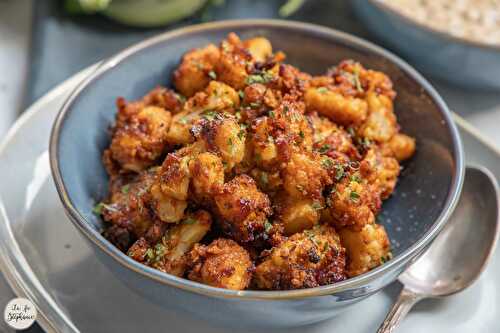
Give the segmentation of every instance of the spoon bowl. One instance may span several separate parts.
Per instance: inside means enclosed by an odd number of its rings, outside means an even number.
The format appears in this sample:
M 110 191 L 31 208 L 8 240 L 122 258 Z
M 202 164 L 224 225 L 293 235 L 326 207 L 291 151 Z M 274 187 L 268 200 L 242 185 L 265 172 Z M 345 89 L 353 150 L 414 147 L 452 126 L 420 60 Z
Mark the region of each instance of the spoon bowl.
M 495 249 L 498 239 L 500 222 L 499 221 L 499 188 L 495 177 L 487 169 L 480 167 L 467 167 L 462 193 L 456 208 L 441 232 L 425 252 L 400 275 L 399 280 L 404 286 L 396 302 L 378 331 L 380 333 L 393 331 L 415 303 L 424 298 L 447 296 L 462 291 L 476 281 L 484 270 Z

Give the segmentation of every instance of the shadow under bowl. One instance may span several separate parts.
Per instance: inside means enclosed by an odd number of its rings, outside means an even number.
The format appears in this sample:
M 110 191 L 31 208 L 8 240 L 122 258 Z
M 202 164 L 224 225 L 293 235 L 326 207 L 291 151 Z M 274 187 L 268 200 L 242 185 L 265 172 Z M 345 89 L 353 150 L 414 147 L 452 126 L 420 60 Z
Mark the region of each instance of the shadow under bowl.
M 308 324 L 326 319 L 391 283 L 429 244 L 446 222 L 458 198 L 463 180 L 463 154 L 459 136 L 446 105 L 431 86 L 413 69 L 397 57 L 372 44 L 347 34 L 314 25 L 272 20 L 248 20 L 212 23 L 189 27 L 166 33 L 132 46 L 106 61 L 71 94 L 59 114 L 53 128 L 50 145 L 51 168 L 58 192 L 70 219 L 92 245 L 98 257 L 122 280 L 133 290 L 162 306 L 192 313 L 200 317 L 225 325 L 244 326 L 287 327 Z M 310 73 L 319 74 L 343 59 L 352 58 L 371 68 L 387 73 L 393 81 L 398 95 L 395 102 L 395 110 L 403 131 L 416 138 L 418 147 L 415 155 L 405 166 L 394 195 L 384 203 L 380 221 L 385 227 L 392 242 L 394 258 L 381 266 L 360 276 L 331 285 L 308 289 L 284 291 L 235 291 L 216 288 L 173 276 L 140 264 L 123 254 L 101 235 L 102 221 L 91 212 L 95 202 L 106 196 L 108 179 L 101 161 L 101 153 L 109 143 L 108 128 L 114 121 L 116 96 L 122 96 L 129 100 L 138 99 L 157 85 L 170 85 L 171 74 L 184 52 L 211 42 L 217 43 L 230 32 L 235 32 L 244 38 L 260 35 L 270 39 L 275 49 L 286 51 L 290 63 Z

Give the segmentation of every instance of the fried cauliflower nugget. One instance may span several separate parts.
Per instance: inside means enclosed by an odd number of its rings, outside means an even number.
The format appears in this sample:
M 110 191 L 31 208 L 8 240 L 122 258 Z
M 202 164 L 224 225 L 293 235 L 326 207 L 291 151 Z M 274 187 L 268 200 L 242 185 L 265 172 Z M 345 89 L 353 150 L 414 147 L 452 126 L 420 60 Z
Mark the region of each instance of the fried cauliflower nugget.
M 366 100 L 368 104 L 368 117 L 358 129 L 357 134 L 361 137 L 380 143 L 389 141 L 397 132 L 399 128 L 396 117 L 393 111 L 393 103 L 391 99 L 384 95 L 378 95 L 369 91 L 366 96 Z
M 225 83 L 233 87 L 238 90 L 244 88 L 248 76 L 247 67 L 252 65 L 252 55 L 249 51 L 243 44 L 237 35 L 233 33 L 230 33 L 227 38 L 221 42 L 220 53 L 220 57 L 215 66 L 215 69 L 217 80 Z
M 131 114 L 128 118 L 117 121 L 112 137 L 111 144 L 109 148 L 111 158 L 119 164 L 124 169 L 128 171 L 139 172 L 153 165 L 158 158 L 160 157 L 167 147 L 167 133 L 171 120 L 171 114 L 162 108 L 151 106 L 146 106 L 136 113 Z
M 264 62 L 268 58 L 272 56 L 272 46 L 269 40 L 263 37 L 256 37 L 244 41 L 243 46 L 248 49 L 253 59 L 258 62 Z
M 159 218 L 164 222 L 173 223 L 180 221 L 184 215 L 184 211 L 187 206 L 187 201 L 190 179 L 189 161 L 191 157 L 188 150 L 184 149 L 167 155 L 161 167 L 157 170 L 155 179 L 150 189 L 151 201 L 151 206 Z
M 175 115 L 172 119 L 172 123 L 168 132 L 167 137 L 168 142 L 175 144 L 185 144 L 193 142 L 194 140 L 191 130 L 203 117 L 211 117 L 215 113 L 224 111 L 232 113 L 239 104 L 239 97 L 237 92 L 229 86 L 223 83 L 215 81 L 211 81 L 204 91 L 199 92 L 194 96 L 188 100 L 182 112 Z
M 399 162 L 401 162 L 412 157 L 415 151 L 415 139 L 407 135 L 401 133 L 397 133 L 387 142 L 386 142 L 381 145 L 382 153 L 385 156 L 395 157 Z
M 342 93 L 326 87 L 321 87 L 317 88 L 313 87 L 306 90 L 304 97 L 304 99 L 308 113 L 316 111 L 321 114 L 329 118 L 340 125 L 359 124 L 366 120 L 368 109 L 368 105 L 366 101 L 362 99 L 350 96 L 344 96 Z
M 339 230 L 339 234 L 342 245 L 346 248 L 347 254 L 347 276 L 353 277 L 368 271 L 382 264 L 391 258 L 389 239 L 383 226 L 371 223 L 366 225 L 359 231 L 348 228 L 343 228 Z
M 242 129 L 237 121 L 235 117 L 219 114 L 214 114 L 200 122 L 199 126 L 196 130 L 198 139 L 203 142 L 207 151 L 213 152 L 220 156 L 227 172 L 230 170 L 236 165 L 242 161 L 245 156 L 245 137 L 246 133 L 244 129 Z
M 290 160 L 282 172 L 284 190 L 293 198 L 301 198 L 306 197 L 318 200 L 322 198 L 322 192 L 325 186 L 331 184 L 332 181 L 327 172 L 322 165 L 322 159 L 317 153 L 294 153 L 291 155 Z
M 275 290 L 280 290 L 308 288 L 334 283 L 345 279 L 345 251 L 340 242 L 339 237 L 333 227 L 322 225 L 311 229 L 295 234 L 276 247 L 272 248 L 256 268 L 254 275 L 253 283 L 258 289 Z
M 378 190 L 383 200 L 388 198 L 394 190 L 400 170 L 400 166 L 397 160 L 391 157 L 384 157 L 378 148 L 373 148 L 369 149 L 360 165 L 360 171 L 363 177 L 367 179 L 369 183 L 374 185 Z
M 228 183 L 225 183 L 220 192 L 214 196 L 216 209 L 219 217 L 219 221 L 224 232 L 240 243 L 249 243 L 260 239 L 265 238 L 265 227 L 268 217 L 272 212 L 269 199 L 267 195 L 259 191 L 254 180 L 250 177 L 244 174 L 236 177 Z
M 192 179 L 191 186 L 194 196 L 198 202 L 203 203 L 210 202 L 213 200 L 213 196 L 220 189 L 224 182 L 224 168 L 221 160 L 217 155 L 207 152 L 200 154 L 191 160 L 190 159 L 189 166 L 190 172 Z
M 188 279 L 199 282 L 215 287 L 236 290 L 245 290 L 249 285 L 251 280 L 253 268 L 253 263 L 248 252 L 234 241 L 230 239 L 219 238 L 215 240 L 207 246 L 199 244 L 196 244 L 189 254 L 188 260 L 190 268 L 188 274 Z
M 206 234 L 210 230 L 212 221 L 209 212 L 200 210 L 190 214 L 180 223 L 166 230 L 161 240 L 152 246 L 143 238 L 139 239 L 128 251 L 128 255 L 138 261 L 162 271 L 178 276 L 183 276 L 186 268 L 187 260 L 186 255 Z
M 276 212 L 275 216 L 278 222 L 283 225 L 285 235 L 289 236 L 307 229 L 310 229 L 320 221 L 321 211 L 324 207 L 324 201 L 314 200 L 310 198 L 295 198 L 291 197 L 285 193 L 281 193 L 274 202 L 276 207 Z
M 154 217 L 149 208 L 149 200 L 147 196 L 148 191 L 153 182 L 155 170 L 147 170 L 136 176 L 130 181 L 123 181 L 120 179 L 112 179 L 110 186 L 110 196 L 106 203 L 101 203 L 96 206 L 96 211 L 100 213 L 105 221 L 110 223 L 117 227 L 108 230 L 108 238 L 116 240 L 121 249 L 128 247 L 128 241 L 132 239 L 142 237 L 153 223 Z
M 357 173 L 353 174 L 344 174 L 339 182 L 335 184 L 327 198 L 327 205 L 335 227 L 350 226 L 359 230 L 365 225 L 374 222 L 375 218 L 374 214 L 378 212 L 381 206 L 380 194 L 376 187 L 370 184 Z
M 174 73 L 173 78 L 173 82 L 176 89 L 182 94 L 187 97 L 190 97 L 207 86 L 210 80 L 210 74 L 213 70 L 220 57 L 219 49 L 214 44 L 210 44 L 205 47 L 200 49 L 194 49 L 183 55 L 181 63 Z

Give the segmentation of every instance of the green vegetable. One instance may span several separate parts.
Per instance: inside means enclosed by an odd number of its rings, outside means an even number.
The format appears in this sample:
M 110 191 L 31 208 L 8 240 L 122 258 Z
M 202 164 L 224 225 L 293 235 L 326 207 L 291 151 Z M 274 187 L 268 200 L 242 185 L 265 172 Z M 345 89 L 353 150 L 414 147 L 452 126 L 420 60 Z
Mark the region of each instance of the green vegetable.
M 320 87 L 316 89 L 320 94 L 324 94 L 324 93 L 328 92 L 328 89 L 325 87 Z
M 360 196 L 356 191 L 351 191 L 350 194 L 350 198 L 353 202 L 357 202 L 359 200 Z
M 121 191 L 123 194 L 127 194 L 128 193 L 130 189 L 130 185 L 129 184 L 125 184 L 127 185 L 122 186 Z

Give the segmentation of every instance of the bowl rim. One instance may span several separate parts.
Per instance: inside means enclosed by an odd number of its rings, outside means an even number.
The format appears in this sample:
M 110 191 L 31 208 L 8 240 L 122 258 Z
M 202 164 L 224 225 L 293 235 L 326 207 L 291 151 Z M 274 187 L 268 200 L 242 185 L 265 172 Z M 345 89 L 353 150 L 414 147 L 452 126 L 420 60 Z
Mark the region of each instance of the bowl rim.
M 144 40 L 125 49 L 103 62 L 71 92 L 61 108 L 54 122 L 50 137 L 49 156 L 52 173 L 58 194 L 68 216 L 73 223 L 86 237 L 120 264 L 133 271 L 163 284 L 211 297 L 234 298 L 249 300 L 280 300 L 329 295 L 357 288 L 365 287 L 382 276 L 387 272 L 401 267 L 420 254 L 438 234 L 446 222 L 458 201 L 464 178 L 464 160 L 462 143 L 448 107 L 431 85 L 413 68 L 395 55 L 372 43 L 352 35 L 329 28 L 309 23 L 269 19 L 250 19 L 246 20 L 230 20 L 194 25 L 170 31 Z M 451 186 L 441 213 L 431 227 L 417 242 L 397 256 L 379 267 L 358 276 L 330 285 L 304 289 L 280 291 L 230 290 L 210 286 L 168 274 L 137 262 L 115 247 L 90 225 L 71 201 L 65 186 L 58 161 L 60 134 L 69 111 L 77 97 L 86 87 L 108 70 L 115 67 L 132 55 L 142 50 L 176 37 L 203 32 L 207 30 L 234 29 L 237 28 L 269 28 L 283 28 L 321 36 L 359 48 L 387 59 L 416 81 L 429 95 L 438 108 L 445 120 L 445 125 L 450 133 L 453 145 L 453 153 L 456 159 Z
M 385 1 L 379 0 L 368 0 L 372 5 L 376 7 L 380 10 L 386 13 L 396 16 L 407 24 L 415 28 L 423 30 L 428 33 L 436 35 L 444 39 L 452 40 L 452 41 L 471 47 L 478 48 L 490 51 L 500 52 L 500 44 L 491 44 L 484 42 L 474 40 L 453 35 L 445 30 L 440 30 L 431 26 L 418 21 L 402 13 L 396 9 L 388 5 Z

